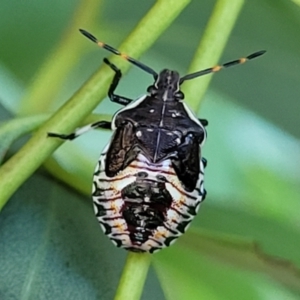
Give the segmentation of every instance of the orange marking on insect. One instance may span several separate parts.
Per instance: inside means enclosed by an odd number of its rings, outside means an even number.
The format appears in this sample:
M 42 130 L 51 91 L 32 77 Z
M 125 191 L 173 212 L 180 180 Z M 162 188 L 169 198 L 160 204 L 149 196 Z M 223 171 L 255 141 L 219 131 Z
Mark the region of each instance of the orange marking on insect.
M 120 56 L 125 59 L 128 60 L 129 56 L 127 54 L 121 53 L 121 55 Z
M 124 224 L 120 222 L 116 222 L 115 224 L 115 228 L 116 226 L 118 230 L 122 231 L 124 228 L 123 224 L 124 226 Z
M 212 70 L 214 72 L 216 72 L 222 69 L 222 66 L 216 65 L 218 66 L 213 67 Z
M 239 61 L 241 64 L 246 62 L 248 60 L 245 58 L 241 58 Z
M 99 46 L 103 48 L 105 45 L 103 42 L 98 41 L 97 43 L 98 45 Z
M 155 240 L 156 239 L 165 238 L 167 237 L 165 232 L 163 231 L 157 231 L 154 235 Z
M 111 205 L 111 209 L 115 212 L 113 213 L 117 213 L 118 209 L 117 210 L 117 206 L 114 201 L 113 203 L 112 201 Z
M 181 196 L 179 200 L 176 204 L 176 207 L 179 208 L 180 208 L 186 204 L 186 202 L 184 198 L 182 197 Z

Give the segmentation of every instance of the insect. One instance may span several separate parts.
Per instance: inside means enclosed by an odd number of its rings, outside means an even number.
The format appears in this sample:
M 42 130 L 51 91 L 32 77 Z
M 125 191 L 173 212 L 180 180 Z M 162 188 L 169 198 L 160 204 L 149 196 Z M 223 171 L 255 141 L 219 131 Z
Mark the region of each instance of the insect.
M 105 57 L 104 62 L 110 67 L 115 74 L 108 91 L 108 95 L 111 101 L 124 105 L 113 117 L 111 122 L 101 121 L 83 127 L 70 134 L 47 133 L 49 137 L 55 137 L 70 141 L 91 129 L 99 128 L 112 129 L 113 133 L 112 139 L 102 152 L 94 173 L 92 194 L 95 214 L 104 232 L 112 241 L 115 245 L 132 251 L 153 253 L 172 244 L 180 235 L 184 233 L 197 213 L 201 203 L 205 199 L 206 193 L 204 186 L 204 169 L 207 161 L 201 156 L 201 150 L 206 138 L 206 120 L 197 118 L 184 102 L 184 95 L 180 89 L 180 85 L 185 81 L 245 62 L 261 55 L 266 51 L 256 52 L 246 57 L 180 77 L 179 73 L 173 70 L 165 69 L 158 73 L 149 67 L 99 40 L 87 31 L 80 29 L 81 33 L 99 46 L 123 58 L 154 77 L 154 83 L 147 88 L 147 94 L 135 100 L 114 94 L 122 75 L 120 70 Z

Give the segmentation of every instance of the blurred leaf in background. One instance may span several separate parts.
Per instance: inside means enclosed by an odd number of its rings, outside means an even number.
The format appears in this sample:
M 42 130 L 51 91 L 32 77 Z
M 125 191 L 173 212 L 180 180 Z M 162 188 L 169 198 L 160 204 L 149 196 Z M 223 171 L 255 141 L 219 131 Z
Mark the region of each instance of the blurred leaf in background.
M 203 155 L 209 160 L 205 178 L 208 196 L 188 233 L 173 246 L 154 256 L 155 271 L 149 273 L 142 299 L 270 299 L 299 299 L 300 295 L 298 267 L 300 267 L 300 175 L 299 70 L 300 60 L 299 47 L 300 8 L 295 1 L 277 0 L 254 0 L 246 2 L 225 51 L 221 63 L 247 55 L 257 50 L 266 49 L 267 55 L 246 65 L 224 71 L 214 77 L 198 116 L 209 119 L 208 138 Z M 124 264 L 125 252 L 114 247 L 102 233 L 92 212 L 90 197 L 81 195 L 58 182 L 42 169 L 19 189 L 0 213 L 0 299 L 112 299 Z M 0 7 L 0 106 L 1 121 L 8 119 L 19 110 L 19 102 L 33 82 L 40 67 L 58 43 L 78 5 L 78 1 L 31 1 L 27 2 L 2 0 Z M 183 75 L 186 71 L 213 7 L 214 1 L 204 0 L 192 2 L 141 60 L 157 70 L 167 67 L 178 70 Z M 125 5 L 116 0 L 102 2 L 95 12 L 97 23 L 92 25 L 82 24 L 111 45 L 117 46 L 155 2 L 127 0 Z M 82 174 L 84 183 L 91 181 L 94 166 L 103 147 L 109 140 L 110 132 L 97 131 L 87 134 L 77 141 L 63 145 L 54 155 L 60 167 L 70 174 Z M 74 56 L 74 64 L 66 76 L 62 89 L 53 96 L 55 100 L 48 113 L 52 112 L 71 96 L 101 64 L 107 54 L 86 42 L 76 30 L 82 49 Z M 144 93 L 152 78 L 134 68 L 123 78 L 117 92 L 135 98 Z M 243 265 L 234 260 L 234 254 L 217 243 L 207 246 L 206 235 L 213 237 L 217 235 L 230 242 L 228 236 L 249 241 L 248 246 Z M 265 254 L 291 261 L 281 269 L 282 274 L 273 275 L 277 265 L 266 259 L 268 269 L 258 268 L 253 259 L 257 253 L 251 250 L 252 241 L 256 242 Z M 105 100 L 97 108 L 97 113 L 112 114 L 120 107 Z M 4 154 L 12 141 L 6 139 L 9 132 L 0 128 L 0 150 Z M 35 128 L 44 117 L 33 116 L 40 119 L 27 119 L 29 128 Z M 17 122 L 15 138 L 29 131 Z M 14 143 L 11 152 L 16 151 L 20 145 Z

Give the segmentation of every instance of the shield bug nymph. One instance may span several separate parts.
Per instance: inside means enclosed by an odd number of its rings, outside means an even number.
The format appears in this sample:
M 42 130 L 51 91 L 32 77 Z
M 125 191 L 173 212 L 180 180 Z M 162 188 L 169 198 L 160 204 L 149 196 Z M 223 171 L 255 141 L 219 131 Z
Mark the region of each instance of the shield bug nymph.
M 112 129 L 113 135 L 109 143 L 102 152 L 94 173 L 92 192 L 95 214 L 105 234 L 113 241 L 115 245 L 132 251 L 152 253 L 169 245 L 185 232 L 190 223 L 197 213 L 201 203 L 205 198 L 206 192 L 204 188 L 204 169 L 207 161 L 201 156 L 201 150 L 206 138 L 206 120 L 197 118 L 184 102 L 184 95 L 180 89 L 181 84 L 185 81 L 211 73 L 216 72 L 224 68 L 240 64 L 262 55 L 265 51 L 256 52 L 246 57 L 180 77 L 177 71 L 165 69 L 158 73 L 149 67 L 99 40 L 89 33 L 81 28 L 80 32 L 99 46 L 123 58 L 153 76 L 155 82 L 147 88 L 147 94 L 135 100 L 115 94 L 115 90 L 122 75 L 120 70 L 105 57 L 104 61 L 115 73 L 114 77 L 108 91 L 108 95 L 111 101 L 124 105 L 114 116 L 111 122 L 100 121 L 78 129 L 70 134 L 47 133 L 49 137 L 56 137 L 67 140 L 71 140 L 91 129 L 98 128 Z

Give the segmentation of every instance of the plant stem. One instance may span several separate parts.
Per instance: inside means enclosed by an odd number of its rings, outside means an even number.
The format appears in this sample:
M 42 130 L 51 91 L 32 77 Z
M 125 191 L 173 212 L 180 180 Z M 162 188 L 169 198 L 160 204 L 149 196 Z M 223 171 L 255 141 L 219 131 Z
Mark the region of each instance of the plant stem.
M 51 105 L 56 100 L 56 96 L 61 87 L 65 83 L 65 79 L 72 68 L 76 63 L 85 45 L 79 35 L 76 34 L 81 26 L 90 27 L 94 24 L 99 8 L 102 1 L 96 0 L 88 0 L 90 1 L 81 0 L 73 16 L 71 23 L 65 31 L 59 44 L 49 56 L 32 80 L 32 84 L 25 96 L 21 101 L 18 113 L 21 115 L 36 114 L 46 112 Z
M 140 299 L 150 263 L 151 259 L 151 254 L 146 253 L 140 254 L 142 253 L 137 253 L 129 252 L 121 278 L 119 284 L 114 300 L 126 300 L 124 299 L 136 300 Z
M 16 190 L 42 163 L 62 142 L 57 139 L 51 138 L 47 139 L 47 132 L 70 132 L 85 118 L 89 115 L 106 93 L 107 87 L 111 81 L 113 73 L 105 66 L 95 73 L 85 85 L 80 88 L 68 102 L 60 108 L 58 112 L 50 118 L 14 156 L 1 167 L 0 172 L 0 210 L 5 204 L 9 198 Z M 133 57 L 138 57 L 151 46 L 151 45 L 176 17 L 180 12 L 191 0 L 178 1 L 172 0 L 159 0 L 137 26 L 120 48 L 122 50 L 126 49 Z M 129 67 L 128 62 L 121 60 L 118 65 L 126 71 Z M 117 59 L 113 57 L 112 61 Z
M 16 118 L 4 122 L 0 122 L 0 165 L 5 154 L 13 142 L 22 136 L 29 133 L 33 131 L 44 123 L 48 119 L 49 115 L 43 114 L 44 115 L 39 115 Z
M 188 73 L 192 73 L 215 65 L 218 61 L 225 47 L 238 16 L 244 2 L 244 0 L 218 0 L 215 5 L 211 16 L 205 30 L 204 34 L 196 51 Z M 190 107 L 196 112 L 198 112 L 200 104 L 212 77 L 211 75 L 206 75 L 200 79 L 188 81 L 183 84 L 184 85 L 185 97 Z

